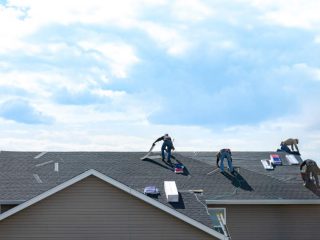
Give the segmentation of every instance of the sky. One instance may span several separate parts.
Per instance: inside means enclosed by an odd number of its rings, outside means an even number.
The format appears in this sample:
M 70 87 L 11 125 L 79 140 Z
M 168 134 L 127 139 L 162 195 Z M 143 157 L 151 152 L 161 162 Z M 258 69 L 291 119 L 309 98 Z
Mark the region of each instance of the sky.
M 320 61 L 320 2 L 316 0 L 238 0 L 227 1 L 207 0 L 76 0 L 0 0 L 0 150 L 42 151 L 147 151 L 155 139 L 168 132 L 172 136 L 177 151 L 213 151 L 227 147 L 235 151 L 272 151 L 278 148 L 281 141 L 291 137 L 300 139 L 299 145 L 303 158 L 320 159 Z

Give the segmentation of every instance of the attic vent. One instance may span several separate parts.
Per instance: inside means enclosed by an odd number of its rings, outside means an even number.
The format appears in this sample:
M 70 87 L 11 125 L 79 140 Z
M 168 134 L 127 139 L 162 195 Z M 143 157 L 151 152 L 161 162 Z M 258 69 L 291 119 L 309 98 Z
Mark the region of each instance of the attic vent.
M 41 152 L 41 153 L 35 156 L 34 159 L 37 159 L 41 157 L 47 153 L 48 152 Z
M 179 196 L 175 181 L 164 181 L 164 188 L 166 196 L 168 202 L 179 202 Z

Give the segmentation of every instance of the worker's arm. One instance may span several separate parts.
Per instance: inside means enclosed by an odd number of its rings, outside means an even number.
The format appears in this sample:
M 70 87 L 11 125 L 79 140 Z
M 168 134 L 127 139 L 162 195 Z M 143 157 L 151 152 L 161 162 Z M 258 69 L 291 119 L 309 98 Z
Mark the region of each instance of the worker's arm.
M 162 140 L 164 140 L 164 136 L 163 136 L 159 138 L 152 144 L 154 145 L 158 142 Z
M 219 151 L 216 156 L 216 163 L 217 167 L 219 167 L 220 153 Z

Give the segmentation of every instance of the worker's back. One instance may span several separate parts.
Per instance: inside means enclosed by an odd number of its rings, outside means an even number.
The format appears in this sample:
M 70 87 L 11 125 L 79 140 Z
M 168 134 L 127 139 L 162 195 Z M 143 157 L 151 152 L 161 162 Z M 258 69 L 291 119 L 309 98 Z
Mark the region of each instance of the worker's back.
M 283 144 L 287 145 L 291 145 L 298 144 L 298 139 L 296 139 L 290 138 L 282 142 Z

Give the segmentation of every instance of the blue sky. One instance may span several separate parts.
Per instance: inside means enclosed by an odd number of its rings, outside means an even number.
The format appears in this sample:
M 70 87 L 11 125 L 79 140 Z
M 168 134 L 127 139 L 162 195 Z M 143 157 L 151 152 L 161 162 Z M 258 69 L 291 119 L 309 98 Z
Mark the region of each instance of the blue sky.
M 235 0 L 226 2 L 218 1 L 185 0 L 171 1 L 164 0 L 74 1 L 9 0 L 0 2 L 0 104 L 1 150 L 108 150 L 131 151 L 146 150 L 155 138 L 167 132 L 173 135 L 178 150 L 216 150 L 225 146 L 235 150 L 275 150 L 281 140 L 290 137 L 300 138 L 302 152 L 305 157 L 319 158 L 318 147 L 320 143 L 320 111 L 318 105 L 320 101 L 320 18 L 317 10 L 320 6 L 319 1 L 285 0 Z

